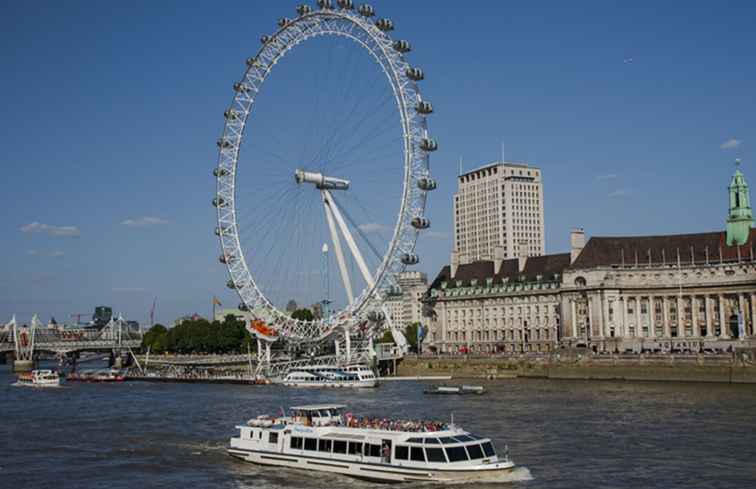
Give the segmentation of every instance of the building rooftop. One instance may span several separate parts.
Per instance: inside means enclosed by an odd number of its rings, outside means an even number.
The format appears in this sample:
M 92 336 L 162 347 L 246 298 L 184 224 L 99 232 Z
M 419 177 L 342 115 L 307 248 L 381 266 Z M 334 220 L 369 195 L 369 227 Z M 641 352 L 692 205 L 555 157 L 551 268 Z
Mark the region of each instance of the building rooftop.
M 737 261 L 739 256 L 743 259 L 752 259 L 756 240 L 756 229 L 751 229 L 747 242 L 741 246 L 726 246 L 726 233 L 721 231 L 704 233 L 669 235 L 610 237 L 591 237 L 578 257 L 570 268 L 579 269 L 617 265 L 642 265 L 655 264 L 677 265 L 679 259 L 681 264 L 702 263 L 716 263 L 720 261 Z
M 570 253 L 564 253 L 531 257 L 527 258 L 523 272 L 518 271 L 518 258 L 504 260 L 498 274 L 494 272 L 494 261 L 487 260 L 458 265 L 455 276 L 451 277 L 451 267 L 447 265 L 443 267 L 429 288 L 440 288 L 443 281 L 456 286 L 456 281 L 461 281 L 461 287 L 470 286 L 473 280 L 477 280 L 478 284 L 485 285 L 487 279 L 492 278 L 494 284 L 498 284 L 520 280 L 527 282 L 548 281 L 559 281 L 554 275 L 559 275 L 570 265 Z
M 460 174 L 458 178 L 466 176 L 471 175 L 479 171 L 495 167 L 503 166 L 507 167 L 516 168 L 524 168 L 538 170 L 537 167 L 530 166 L 526 163 L 521 163 L 507 162 L 498 161 L 490 163 L 484 165 Z

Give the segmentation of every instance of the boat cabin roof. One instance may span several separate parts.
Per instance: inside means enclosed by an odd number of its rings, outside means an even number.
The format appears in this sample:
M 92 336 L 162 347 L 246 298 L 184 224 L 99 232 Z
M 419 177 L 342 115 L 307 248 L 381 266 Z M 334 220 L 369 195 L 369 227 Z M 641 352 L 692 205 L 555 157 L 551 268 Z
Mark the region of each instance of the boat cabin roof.
M 296 411 L 316 411 L 329 409 L 338 410 L 343 409 L 347 407 L 346 405 L 338 404 L 317 404 L 315 405 L 293 406 L 289 409 Z

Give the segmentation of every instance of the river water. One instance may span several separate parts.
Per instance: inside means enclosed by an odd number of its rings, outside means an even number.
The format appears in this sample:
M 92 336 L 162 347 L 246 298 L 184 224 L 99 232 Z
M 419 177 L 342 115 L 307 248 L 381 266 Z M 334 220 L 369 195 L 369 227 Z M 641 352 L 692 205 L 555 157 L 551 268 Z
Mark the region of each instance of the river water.
M 475 433 L 492 437 L 500 451 L 507 443 L 513 460 L 524 467 L 508 482 L 477 484 L 473 487 L 530 488 L 756 488 L 756 386 L 704 384 L 528 380 L 507 380 L 484 383 L 489 392 L 482 396 L 426 396 L 421 383 L 404 381 L 384 382 L 378 389 L 361 391 L 301 390 L 271 386 L 140 383 L 104 384 L 72 384 L 56 389 L 35 389 L 11 386 L 14 379 L 7 366 L 0 366 L 0 488 L 241 488 L 380 488 L 384 486 L 333 475 L 254 466 L 236 460 L 224 453 L 228 438 L 235 433 L 234 426 L 260 413 L 277 413 L 281 407 L 305 403 L 335 402 L 348 404 L 355 414 L 448 420 L 452 412 L 456 423 Z M 406 484 L 407 489 L 429 485 Z

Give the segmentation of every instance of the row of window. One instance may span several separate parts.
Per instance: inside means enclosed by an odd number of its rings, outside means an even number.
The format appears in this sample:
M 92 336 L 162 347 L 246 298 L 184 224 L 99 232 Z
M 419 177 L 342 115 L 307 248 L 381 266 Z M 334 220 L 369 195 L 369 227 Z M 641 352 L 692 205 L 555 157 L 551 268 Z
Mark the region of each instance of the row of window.
M 461 446 L 425 447 L 417 446 L 397 445 L 395 449 L 395 460 L 408 460 L 418 462 L 453 463 L 456 462 L 481 459 L 494 456 L 495 452 L 491 442 L 485 442 L 481 444 L 473 444 Z
M 376 444 L 339 440 L 309 438 L 297 437 L 291 437 L 290 442 L 290 448 L 300 450 L 339 454 L 360 455 L 375 457 L 381 457 L 381 446 Z

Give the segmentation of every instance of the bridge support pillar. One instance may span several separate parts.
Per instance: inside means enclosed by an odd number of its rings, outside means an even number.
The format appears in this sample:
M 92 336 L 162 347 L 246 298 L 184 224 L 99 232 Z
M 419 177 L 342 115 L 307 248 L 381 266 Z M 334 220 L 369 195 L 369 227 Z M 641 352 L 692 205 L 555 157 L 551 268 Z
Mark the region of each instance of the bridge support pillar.
M 13 360 L 13 371 L 17 373 L 24 372 L 28 372 L 34 369 L 34 362 L 29 360 Z

